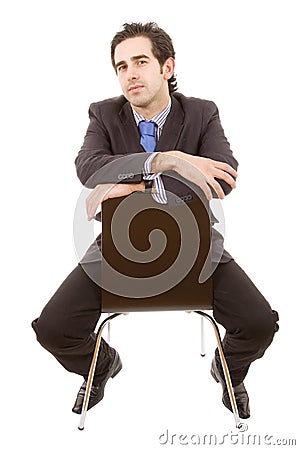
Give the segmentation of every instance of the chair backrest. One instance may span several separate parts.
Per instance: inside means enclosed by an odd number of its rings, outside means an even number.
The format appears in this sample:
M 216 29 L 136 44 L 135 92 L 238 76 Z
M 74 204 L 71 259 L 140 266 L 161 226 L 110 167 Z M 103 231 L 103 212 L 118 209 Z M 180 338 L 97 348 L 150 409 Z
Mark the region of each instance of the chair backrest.
M 199 199 L 188 202 L 179 199 L 164 205 L 156 203 L 150 194 L 138 192 L 128 196 L 106 200 L 102 205 L 102 251 L 103 259 L 101 267 L 102 287 L 102 312 L 160 311 L 212 309 L 212 281 L 210 276 L 203 282 L 199 282 L 200 273 L 209 273 L 210 263 L 210 249 L 211 229 L 207 204 Z

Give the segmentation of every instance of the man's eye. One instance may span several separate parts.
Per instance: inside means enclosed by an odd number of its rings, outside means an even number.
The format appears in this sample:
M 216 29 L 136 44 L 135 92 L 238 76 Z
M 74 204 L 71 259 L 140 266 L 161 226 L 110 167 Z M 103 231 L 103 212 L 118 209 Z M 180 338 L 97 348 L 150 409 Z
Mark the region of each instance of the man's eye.
M 138 63 L 140 65 L 142 65 L 146 63 L 146 61 L 144 60 L 139 60 Z
M 122 66 L 118 66 L 118 72 L 125 70 L 126 66 L 124 65 L 120 65 Z

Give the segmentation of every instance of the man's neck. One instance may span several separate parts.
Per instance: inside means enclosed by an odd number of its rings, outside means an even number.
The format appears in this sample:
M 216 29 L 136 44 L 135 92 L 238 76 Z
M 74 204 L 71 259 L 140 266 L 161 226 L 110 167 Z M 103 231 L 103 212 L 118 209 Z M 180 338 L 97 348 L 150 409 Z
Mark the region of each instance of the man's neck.
M 142 115 L 145 119 L 150 120 L 164 110 L 168 105 L 170 101 L 170 96 L 168 96 L 168 97 L 165 101 L 158 103 L 154 105 L 149 105 L 149 107 L 141 107 L 131 104 L 131 106 L 138 114 Z

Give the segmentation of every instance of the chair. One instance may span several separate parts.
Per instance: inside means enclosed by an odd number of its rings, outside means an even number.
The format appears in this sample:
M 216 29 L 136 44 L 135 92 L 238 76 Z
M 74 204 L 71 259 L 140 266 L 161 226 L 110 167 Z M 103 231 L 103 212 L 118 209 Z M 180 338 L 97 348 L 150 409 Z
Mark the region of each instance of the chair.
M 211 226 L 207 199 L 182 199 L 176 196 L 170 198 L 167 205 L 162 205 L 155 202 L 150 194 L 139 192 L 128 196 L 106 200 L 102 205 L 102 250 L 103 260 L 101 264 L 102 312 L 110 314 L 100 324 L 88 377 L 86 391 L 78 430 L 83 430 L 103 330 L 112 320 L 122 314 L 127 314 L 131 312 L 168 311 L 180 310 L 200 314 L 202 326 L 204 317 L 213 326 L 236 426 L 241 432 L 248 428 L 240 420 L 227 364 L 225 359 L 218 325 L 212 317 L 202 310 L 212 310 L 213 298 L 211 271 Z M 202 340 L 201 355 L 204 356 L 203 341 L 203 331 L 201 331 Z

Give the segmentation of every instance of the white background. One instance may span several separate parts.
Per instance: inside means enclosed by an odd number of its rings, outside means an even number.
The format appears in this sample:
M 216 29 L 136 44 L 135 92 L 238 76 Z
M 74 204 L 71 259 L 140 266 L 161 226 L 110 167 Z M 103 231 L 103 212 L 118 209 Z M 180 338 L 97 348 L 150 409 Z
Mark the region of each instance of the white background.
M 248 422 L 249 434 L 271 435 L 275 438 L 298 438 L 298 387 L 299 296 L 298 285 L 299 221 L 298 216 L 299 136 L 299 18 L 296 1 L 225 1 L 145 2 L 57 1 L 3 1 L 0 13 L 1 27 L 1 240 L 2 267 L 1 362 L 1 438 L 5 449 L 51 449 L 55 448 L 134 449 L 182 448 L 178 435 L 216 433 L 220 438 L 228 432 L 228 442 L 223 448 L 232 448 L 229 439 L 235 432 L 233 418 L 221 404 L 221 389 L 211 378 L 209 370 L 215 344 L 212 332 L 207 330 L 207 358 L 199 357 L 199 318 L 182 313 L 138 314 L 115 319 L 112 343 L 121 355 L 124 368 L 117 378 L 108 382 L 104 401 L 88 414 L 85 432 L 77 431 L 78 418 L 70 411 L 82 379 L 67 372 L 37 343 L 30 325 L 62 281 L 77 263 L 73 245 L 72 229 L 74 208 L 82 188 L 76 176 L 73 162 L 82 143 L 88 123 L 87 109 L 90 103 L 121 93 L 110 63 L 110 40 L 124 22 L 154 20 L 172 36 L 176 52 L 176 70 L 180 93 L 213 100 L 218 105 L 223 126 L 239 164 L 238 188 L 223 203 L 227 223 L 226 246 L 280 315 L 280 330 L 263 359 L 254 363 L 247 377 L 246 386 L 250 395 L 252 416 Z M 178 436 L 164 445 L 159 443 L 159 437 L 167 431 Z

